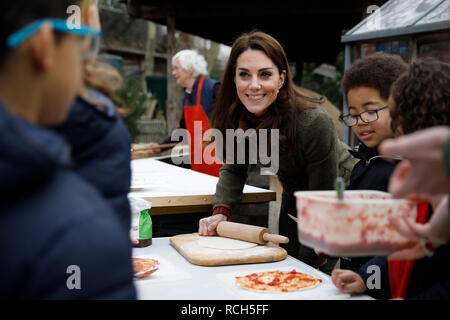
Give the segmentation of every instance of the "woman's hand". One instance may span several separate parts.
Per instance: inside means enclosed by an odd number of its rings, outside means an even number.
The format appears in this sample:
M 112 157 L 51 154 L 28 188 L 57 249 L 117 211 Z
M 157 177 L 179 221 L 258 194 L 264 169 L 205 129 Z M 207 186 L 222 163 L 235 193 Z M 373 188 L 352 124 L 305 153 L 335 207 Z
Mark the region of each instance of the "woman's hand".
M 362 278 L 355 272 L 350 270 L 336 269 L 332 271 L 332 281 L 335 286 L 341 291 L 351 291 L 357 293 L 362 293 L 366 291 L 366 286 Z
M 221 222 L 227 220 L 226 216 L 222 214 L 217 214 L 215 215 L 201 219 L 199 222 L 199 232 L 198 230 L 199 235 L 206 236 L 212 236 L 217 235 L 216 230 L 217 225 Z
M 146 145 L 148 147 L 155 147 L 159 146 L 159 144 L 155 142 L 151 142 Z M 160 153 L 162 150 L 158 148 L 159 149 L 157 149 L 152 150 L 156 153 Z
M 441 126 L 423 130 L 394 139 L 387 139 L 380 144 L 379 150 L 381 154 L 389 156 L 402 156 L 405 160 L 398 164 L 391 177 L 389 187 L 389 191 L 394 197 L 399 198 L 407 196 L 413 193 L 423 194 L 428 196 L 438 194 L 450 192 L 450 181 L 444 171 L 443 158 L 443 146 L 445 142 L 450 136 L 450 127 Z
M 450 238 L 450 217 L 448 211 L 448 196 L 445 196 L 437 206 L 431 218 L 427 223 L 423 224 L 416 223 L 414 220 L 408 217 L 398 218 L 389 217 L 389 222 L 394 226 L 397 231 L 405 237 L 417 243 L 411 247 L 393 253 L 388 256 L 388 260 L 402 260 L 419 259 L 429 254 L 426 247 L 426 243 L 430 244 L 435 248 L 448 242 Z

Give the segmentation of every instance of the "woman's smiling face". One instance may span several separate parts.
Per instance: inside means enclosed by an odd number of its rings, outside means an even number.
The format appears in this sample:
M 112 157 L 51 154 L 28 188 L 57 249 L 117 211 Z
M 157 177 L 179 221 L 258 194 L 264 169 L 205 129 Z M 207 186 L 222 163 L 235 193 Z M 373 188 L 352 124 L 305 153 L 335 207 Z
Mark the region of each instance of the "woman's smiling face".
M 280 75 L 278 68 L 268 56 L 263 51 L 248 49 L 241 54 L 237 59 L 236 63 L 235 78 L 235 83 L 238 97 L 248 111 L 258 116 L 263 115 L 276 98 L 279 90 L 283 85 L 285 79 L 286 71 L 283 70 Z

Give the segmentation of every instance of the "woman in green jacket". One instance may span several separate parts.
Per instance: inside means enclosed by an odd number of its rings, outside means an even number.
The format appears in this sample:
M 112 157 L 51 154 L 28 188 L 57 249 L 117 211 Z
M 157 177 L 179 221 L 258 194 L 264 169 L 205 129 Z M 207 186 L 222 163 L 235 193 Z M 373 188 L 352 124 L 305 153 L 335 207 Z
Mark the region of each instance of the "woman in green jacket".
M 199 235 L 215 235 L 215 228 L 220 221 L 231 220 L 233 208 L 240 202 L 249 166 L 248 159 L 257 158 L 259 164 L 265 163 L 261 157 L 262 151 L 269 150 L 272 170 L 276 162 L 275 170 L 283 188 L 283 192 L 279 222 L 279 233 L 290 238 L 290 242 L 284 246 L 289 254 L 315 267 L 321 267 L 326 263 L 326 259 L 316 255 L 312 249 L 301 245 L 298 240 L 296 223 L 288 217 L 288 213 L 295 215 L 296 207 L 294 192 L 300 190 L 333 190 L 336 177 L 341 174 L 347 180 L 355 162 L 347 151 L 348 147 L 338 139 L 332 119 L 322 107 L 318 106 L 323 100 L 309 98 L 301 94 L 292 81 L 287 58 L 283 48 L 276 39 L 262 32 L 253 32 L 240 36 L 233 44 L 212 118 L 214 128 L 219 130 L 225 138 L 230 130 L 241 129 L 248 133 L 243 139 L 235 138 L 223 142 L 224 164 L 220 171 L 220 177 L 213 200 L 213 216 L 199 220 Z M 239 156 L 234 156 L 234 151 L 239 149 L 239 141 L 245 144 L 245 163 L 239 162 Z M 252 149 L 252 129 L 259 139 L 257 147 Z M 260 140 L 263 132 L 269 137 L 278 136 L 277 140 Z M 325 272 L 330 272 L 337 260 L 333 259 Z M 266 146 L 260 141 L 268 141 Z

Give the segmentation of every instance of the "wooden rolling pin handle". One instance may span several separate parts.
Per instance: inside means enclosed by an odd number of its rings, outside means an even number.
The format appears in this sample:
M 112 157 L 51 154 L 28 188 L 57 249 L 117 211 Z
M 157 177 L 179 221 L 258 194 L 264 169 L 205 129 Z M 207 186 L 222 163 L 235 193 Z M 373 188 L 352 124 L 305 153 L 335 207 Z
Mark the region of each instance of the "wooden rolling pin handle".
M 263 238 L 265 241 L 269 241 L 275 243 L 281 243 L 286 244 L 284 243 L 289 243 L 289 238 L 288 238 L 284 236 L 278 235 L 276 234 L 264 233 Z

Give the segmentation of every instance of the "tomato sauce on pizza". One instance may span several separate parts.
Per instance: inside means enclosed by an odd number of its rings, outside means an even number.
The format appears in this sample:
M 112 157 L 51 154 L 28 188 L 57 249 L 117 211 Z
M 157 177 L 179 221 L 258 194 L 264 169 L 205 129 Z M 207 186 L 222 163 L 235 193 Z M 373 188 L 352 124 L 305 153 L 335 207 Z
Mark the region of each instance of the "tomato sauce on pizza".
M 144 278 L 146 277 L 157 270 L 159 265 L 159 261 L 153 259 L 133 258 L 132 259 L 134 272 L 134 276 L 138 278 Z
M 302 290 L 318 286 L 323 281 L 308 274 L 298 272 L 295 270 L 285 272 L 281 271 L 270 271 L 255 273 L 239 277 L 236 277 L 236 285 L 244 289 L 262 292 L 290 292 Z

